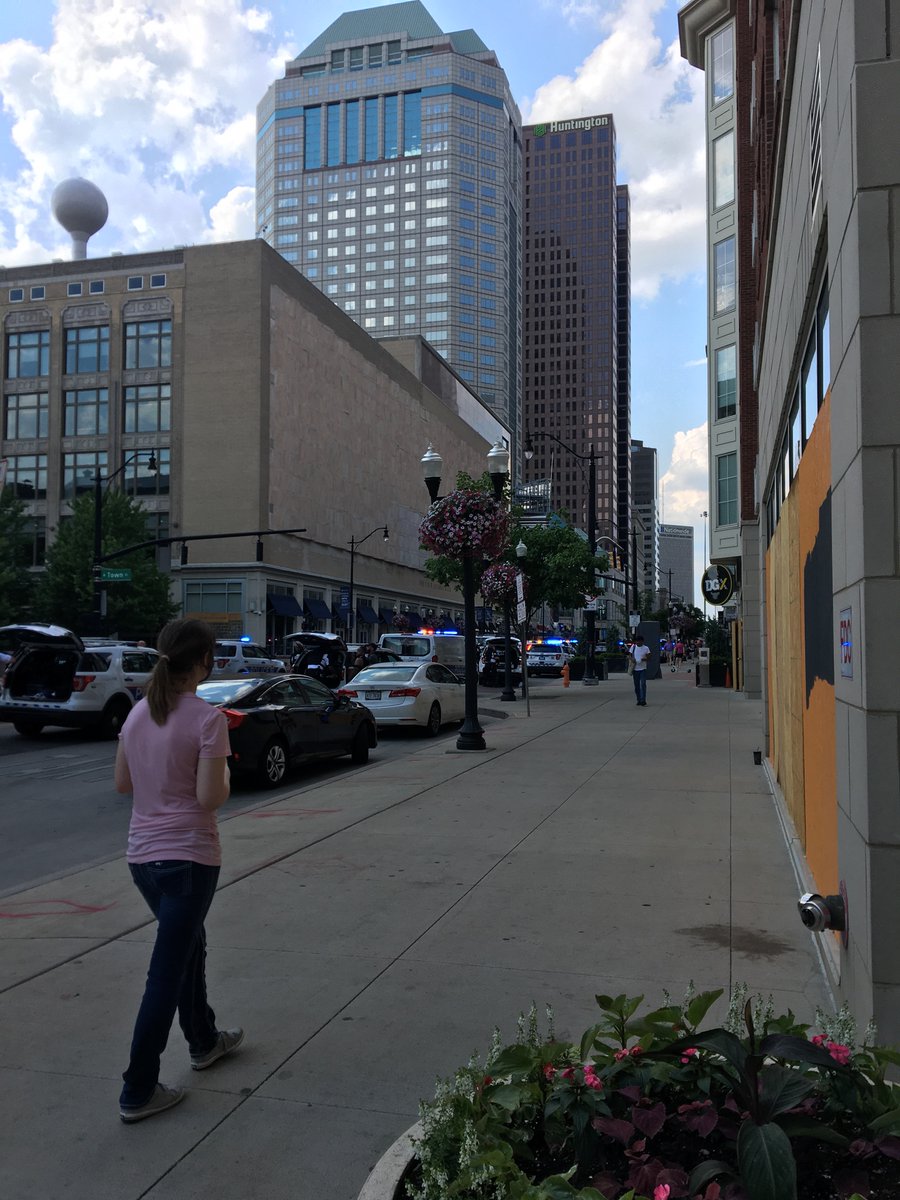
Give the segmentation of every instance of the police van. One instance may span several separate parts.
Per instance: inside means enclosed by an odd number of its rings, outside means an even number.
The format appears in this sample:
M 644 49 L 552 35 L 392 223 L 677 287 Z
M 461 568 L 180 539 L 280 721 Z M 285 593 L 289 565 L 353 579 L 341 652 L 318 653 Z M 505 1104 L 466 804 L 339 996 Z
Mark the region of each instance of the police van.
M 381 635 L 378 644 L 379 648 L 398 654 L 402 661 L 419 665 L 431 662 L 439 662 L 462 678 L 465 672 L 465 639 L 461 634 L 431 632 L 401 633 L 395 632 Z

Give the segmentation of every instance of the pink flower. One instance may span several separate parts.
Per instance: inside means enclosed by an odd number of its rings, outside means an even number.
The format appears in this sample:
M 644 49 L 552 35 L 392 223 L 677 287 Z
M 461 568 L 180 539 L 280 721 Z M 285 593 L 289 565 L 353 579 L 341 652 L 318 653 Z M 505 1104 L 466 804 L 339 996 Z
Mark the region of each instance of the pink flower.
M 560 1076 L 565 1079 L 570 1080 L 574 1078 L 574 1067 L 567 1067 L 560 1072 Z
M 557 1073 L 555 1068 L 552 1063 L 547 1063 L 543 1068 L 543 1075 L 548 1080 L 553 1080 Z
M 653 1196 L 653 1200 L 668 1200 L 671 1190 L 669 1184 L 661 1184 L 654 1188 Z
M 629 1057 L 629 1053 L 628 1049 L 623 1047 L 623 1048 L 615 1052 L 614 1057 L 616 1061 L 622 1061 Z
M 584 1082 L 586 1086 L 594 1090 L 602 1090 L 604 1085 L 602 1080 L 596 1075 L 594 1066 L 589 1064 L 584 1067 Z
M 643 1049 L 638 1045 L 634 1045 L 636 1046 L 632 1047 L 630 1053 L 632 1057 L 638 1057 L 643 1053 Z
M 692 1059 L 698 1055 L 698 1049 L 690 1047 L 685 1049 L 682 1054 L 680 1060 L 682 1064 L 688 1064 Z
M 830 1041 L 826 1045 L 831 1057 L 841 1065 L 847 1065 L 850 1060 L 852 1052 L 850 1047 Z

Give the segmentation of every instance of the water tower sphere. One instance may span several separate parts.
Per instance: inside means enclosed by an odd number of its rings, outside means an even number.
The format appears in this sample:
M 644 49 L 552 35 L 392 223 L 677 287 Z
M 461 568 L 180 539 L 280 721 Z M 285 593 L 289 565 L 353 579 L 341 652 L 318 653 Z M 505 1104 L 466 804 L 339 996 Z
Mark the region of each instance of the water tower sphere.
M 73 258 L 86 258 L 86 241 L 105 224 L 108 216 L 108 203 L 102 191 L 94 184 L 82 178 L 73 178 L 61 182 L 54 190 L 51 200 L 51 209 L 55 218 L 72 237 L 73 247 Z

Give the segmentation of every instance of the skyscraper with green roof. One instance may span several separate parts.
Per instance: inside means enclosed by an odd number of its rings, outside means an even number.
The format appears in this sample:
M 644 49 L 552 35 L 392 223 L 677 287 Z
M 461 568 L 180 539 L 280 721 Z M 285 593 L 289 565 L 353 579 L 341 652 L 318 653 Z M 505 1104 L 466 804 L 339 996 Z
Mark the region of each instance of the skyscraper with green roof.
M 419 0 L 344 13 L 286 66 L 285 76 L 272 84 L 257 109 L 257 232 L 371 335 L 380 339 L 422 334 L 515 432 L 519 425 L 521 333 L 521 119 L 499 60 L 473 29 L 444 33 Z

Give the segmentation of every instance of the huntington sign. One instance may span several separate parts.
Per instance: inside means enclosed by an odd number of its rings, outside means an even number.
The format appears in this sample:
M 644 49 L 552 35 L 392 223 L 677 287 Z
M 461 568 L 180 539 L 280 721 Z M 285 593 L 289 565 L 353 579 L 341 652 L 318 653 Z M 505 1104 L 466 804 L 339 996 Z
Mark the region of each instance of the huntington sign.
M 534 137 L 542 137 L 549 134 L 581 130 L 589 130 L 599 127 L 607 126 L 609 122 L 609 116 L 594 115 L 593 116 L 562 121 L 550 122 L 534 126 Z

